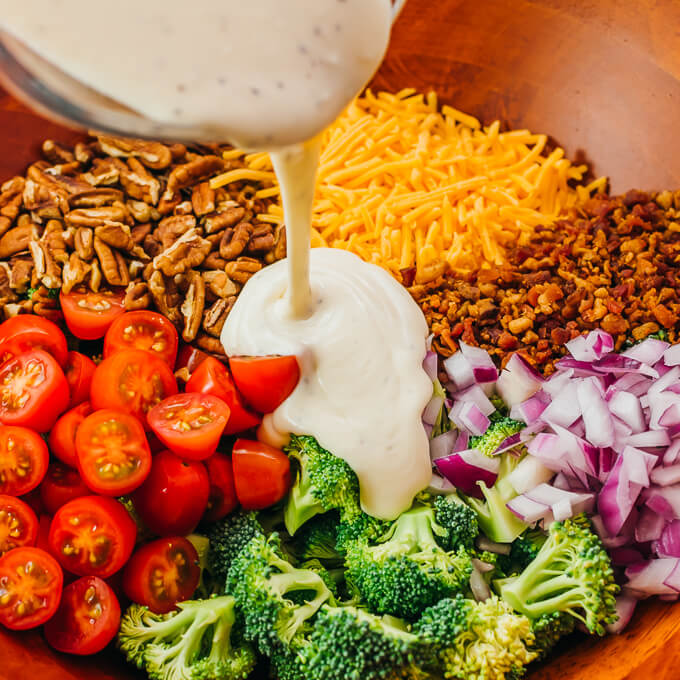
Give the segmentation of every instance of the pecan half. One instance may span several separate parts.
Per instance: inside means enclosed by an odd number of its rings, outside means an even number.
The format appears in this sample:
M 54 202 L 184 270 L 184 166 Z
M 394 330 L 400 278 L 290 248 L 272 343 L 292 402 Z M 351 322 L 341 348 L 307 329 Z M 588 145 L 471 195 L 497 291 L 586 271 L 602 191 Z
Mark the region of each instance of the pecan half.
M 173 276 L 187 271 L 198 266 L 204 261 L 210 250 L 210 243 L 201 237 L 196 227 L 183 234 L 180 238 L 154 258 L 153 263 L 154 267 L 161 270 L 167 276 Z
M 33 261 L 33 275 L 37 281 L 50 288 L 60 288 L 62 283 L 61 278 L 61 269 L 47 249 L 45 244 L 34 241 L 30 241 L 29 248 Z
M 134 158 L 129 158 L 126 166 L 122 161 L 115 159 L 111 161 L 116 163 L 120 173 L 120 181 L 126 191 L 131 198 L 141 200 L 147 203 L 154 205 L 158 203 L 160 196 L 160 182 L 146 170 L 142 164 Z
M 66 193 L 56 188 L 35 182 L 31 180 L 26 180 L 22 196 L 24 207 L 28 210 L 34 213 L 35 217 L 39 219 L 59 219 L 70 210 Z
M 94 256 L 93 238 L 94 238 L 93 229 L 85 227 L 81 227 L 76 230 L 74 238 L 74 247 L 76 252 L 80 258 L 86 261 L 92 260 Z
M 239 257 L 237 260 L 227 263 L 225 270 L 229 277 L 238 283 L 244 284 L 257 272 L 263 267 L 262 263 L 255 259 L 247 257 Z
M 81 259 L 76 252 L 70 254 L 69 260 L 64 266 L 62 273 L 62 292 L 66 294 L 70 293 L 73 288 L 85 282 L 90 273 L 92 268 L 90 264 Z
M 0 239 L 0 258 L 7 259 L 15 254 L 28 249 L 28 245 L 34 233 L 34 228 L 32 223 L 24 221 L 22 225 L 14 227 L 5 233 Z
M 161 143 L 142 140 L 112 137 L 103 135 L 98 136 L 99 145 L 102 151 L 114 157 L 122 157 L 126 158 L 133 157 L 138 158 L 146 167 L 157 170 L 167 168 L 173 160 L 171 151 L 168 147 Z
M 184 318 L 182 337 L 185 342 L 192 342 L 195 338 L 199 330 L 202 320 L 205 303 L 205 288 L 203 280 L 198 272 L 192 271 L 187 276 L 188 288 L 183 302 L 181 307 L 181 311 Z
M 176 286 L 173 279 L 164 277 L 160 271 L 156 270 L 149 276 L 148 285 L 149 291 L 153 297 L 155 305 L 159 312 L 165 316 L 176 325 L 182 323 L 182 318 L 178 308 L 179 301 L 179 297 Z
M 75 157 L 72 149 L 51 139 L 46 139 L 42 145 L 42 153 L 48 161 L 54 164 L 59 164 L 70 163 L 74 161 Z
M 223 209 L 209 215 L 205 218 L 203 226 L 206 234 L 209 234 L 221 231 L 226 228 L 232 227 L 242 221 L 246 213 L 245 209 L 237 204 L 233 204 Z
M 80 208 L 72 210 L 65 216 L 65 220 L 68 225 L 75 227 L 95 227 L 107 224 L 124 224 L 128 216 L 127 212 L 124 205 L 120 204 L 100 207 L 86 208 Z
M 194 344 L 199 348 L 209 353 L 226 358 L 226 353 L 219 339 L 204 333 L 199 333 L 196 337 Z
M 93 143 L 77 142 L 74 148 L 73 153 L 76 160 L 83 165 L 89 165 L 93 160 L 95 156 L 95 151 L 93 147 Z
M 139 222 L 149 222 L 152 218 L 152 208 L 149 204 L 142 201 L 134 200 L 128 200 L 126 204 L 129 211 L 134 219 Z
M 121 190 L 110 187 L 100 187 L 92 189 L 85 190 L 74 194 L 69 197 L 69 203 L 72 208 L 98 208 L 112 204 L 117 201 L 121 203 L 124 199 L 124 194 Z
M 236 296 L 240 290 L 240 286 L 230 279 L 226 272 L 217 270 L 201 272 L 206 286 L 206 293 L 210 293 L 216 298 L 226 298 Z
M 132 237 L 130 228 L 128 225 L 120 223 L 111 223 L 101 226 L 97 226 L 94 231 L 95 236 L 108 245 L 119 250 L 123 250 L 131 254 L 135 257 L 147 261 L 149 257 L 140 246 L 136 244 Z
M 59 300 L 51 295 L 44 285 L 38 288 L 33 294 L 31 298 L 32 302 L 32 310 L 34 314 L 48 319 L 56 323 L 60 322 L 62 318 L 62 313 L 59 306 Z
M 3 306 L 10 302 L 15 302 L 18 298 L 16 294 L 12 289 L 11 284 L 11 270 L 9 264 L 6 262 L 0 262 L 0 305 Z
M 209 182 L 201 182 L 201 183 L 193 187 L 191 200 L 194 213 L 198 216 L 202 216 L 212 212 L 215 210 L 215 191 L 210 188 Z
M 10 287 L 19 294 L 24 294 L 30 286 L 33 277 L 34 263 L 32 257 L 28 256 L 15 256 L 9 260 L 10 276 Z
M 131 237 L 135 244 L 141 245 L 146 237 L 150 234 L 153 228 L 151 223 L 147 222 L 142 224 L 136 224 L 131 230 Z
M 226 319 L 236 300 L 236 296 L 217 300 L 211 307 L 204 312 L 202 326 L 204 331 L 214 337 L 219 338 Z
M 92 165 L 90 171 L 82 175 L 83 180 L 94 186 L 111 185 L 119 181 L 120 177 L 121 166 L 127 168 L 124 163 L 112 158 L 93 158 Z
M 124 258 L 121 253 L 113 249 L 96 236 L 94 238 L 94 249 L 100 264 L 103 275 L 106 280 L 110 285 L 117 286 L 126 286 L 129 282 L 129 272 Z
M 242 254 L 248 244 L 250 238 L 253 231 L 252 225 L 246 222 L 242 222 L 234 227 L 226 229 L 220 243 L 219 250 L 220 256 L 226 260 L 231 260 L 235 259 Z
M 130 311 L 142 309 L 147 309 L 151 307 L 152 299 L 147 282 L 132 281 L 127 286 L 125 295 L 124 304 L 126 310 Z
M 218 252 L 210 252 L 202 264 L 205 269 L 214 270 L 219 270 L 224 271 L 227 263 L 227 261 L 220 256 Z
M 51 257 L 57 263 L 63 264 L 68 261 L 69 257 L 62 223 L 58 220 L 50 220 L 47 224 L 40 240 L 45 247 Z
M 225 162 L 222 158 L 212 155 L 201 156 L 189 162 L 178 166 L 173 169 L 169 176 L 166 191 L 168 198 L 172 198 L 180 190 L 192 186 L 210 178 L 210 177 L 223 170 L 225 166 Z
M 155 238 L 160 241 L 163 250 L 168 248 L 181 236 L 196 226 L 196 218 L 192 215 L 176 215 L 162 219 L 159 224 L 155 234 Z
M 275 238 L 273 228 L 270 224 L 261 223 L 252 226 L 252 232 L 247 247 L 247 252 L 253 254 L 258 254 L 269 251 L 275 246 Z

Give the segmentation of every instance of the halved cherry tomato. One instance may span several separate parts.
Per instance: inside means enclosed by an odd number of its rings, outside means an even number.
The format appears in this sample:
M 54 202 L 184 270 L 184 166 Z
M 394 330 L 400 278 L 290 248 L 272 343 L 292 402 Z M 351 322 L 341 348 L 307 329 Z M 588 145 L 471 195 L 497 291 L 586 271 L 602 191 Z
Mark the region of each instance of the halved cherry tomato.
M 22 427 L 6 426 L 0 428 L 0 493 L 13 496 L 20 496 L 28 493 L 38 486 L 46 474 L 49 458 L 47 446 L 41 437 L 33 431 Z
M 54 516 L 50 529 L 49 538 L 50 551 L 59 561 L 64 569 L 81 576 L 91 575 L 106 578 L 120 569 L 128 560 L 134 547 L 136 538 L 136 525 L 122 504 L 113 498 L 97 496 L 87 496 L 72 500 L 60 508 Z
M 300 375 L 299 365 L 295 356 L 266 356 L 262 357 L 230 357 L 229 362 L 234 381 L 239 391 L 246 401 L 257 411 L 263 413 L 271 413 L 291 394 L 297 385 Z
M 198 348 L 188 344 L 180 344 L 175 365 L 175 371 L 185 368 L 191 376 L 194 372 L 203 361 L 211 356 L 211 355 Z
M 76 432 L 76 449 L 78 468 L 85 484 L 94 492 L 110 496 L 121 496 L 129 493 L 138 487 L 147 477 L 151 468 L 151 454 L 143 428 L 139 421 L 131 415 L 108 409 L 104 409 L 95 412 L 85 418 Z
M 75 468 L 77 467 L 77 459 L 75 445 L 75 439 L 77 430 L 85 418 L 93 411 L 90 402 L 86 401 L 73 408 L 59 418 L 52 429 L 49 436 L 48 442 L 51 453 L 68 466 Z
M 54 462 L 49 465 L 46 475 L 39 488 L 44 508 L 50 515 L 54 515 L 61 506 L 74 499 L 92 494 L 79 475 L 78 471 L 60 462 Z
M 263 509 L 275 504 L 287 494 L 291 484 L 290 462 L 287 456 L 280 450 L 258 441 L 239 439 L 234 444 L 232 458 L 236 494 L 241 505 L 247 510 Z
M 18 498 L 6 495 L 0 495 L 0 556 L 17 547 L 35 545 L 38 532 L 38 520 L 37 516 L 30 506 Z
M 104 342 L 104 357 L 110 356 L 116 352 L 130 349 L 145 350 L 157 355 L 168 364 L 170 368 L 174 368 L 178 349 L 178 334 L 173 324 L 165 317 L 160 314 L 146 310 L 139 310 L 125 313 L 117 318 L 107 331 Z
M 117 597 L 109 585 L 99 577 L 87 576 L 78 579 L 64 588 L 59 606 L 55 614 L 46 624 L 44 630 L 47 642 L 57 651 L 79 655 L 88 655 L 97 653 L 106 647 L 116 635 L 120 622 L 121 609 Z
M 196 393 L 187 393 L 170 396 L 154 407 L 147 414 L 148 422 L 152 430 L 163 443 L 178 456 L 193 460 L 202 460 L 212 455 L 215 451 L 229 418 L 229 407 L 220 399 L 212 395 Z
M 69 406 L 69 389 L 64 373 L 54 357 L 43 350 L 36 349 L 27 351 L 5 362 L 0 368 L 0 422 L 7 425 L 17 425 L 29 427 L 39 432 L 46 432 L 50 430 L 59 415 Z
M 57 561 L 49 554 L 38 548 L 25 546 L 11 550 L 0 558 L 0 620 L 1 624 L 12 630 L 25 630 L 41 625 L 51 618 L 58 608 L 63 586 L 63 573 Z
M 0 362 L 5 361 L 10 358 L 32 349 L 42 349 L 51 354 L 61 367 L 66 363 L 68 350 L 65 335 L 56 324 L 42 317 L 34 315 L 18 315 L 7 320 L 0 324 Z
M 96 364 L 88 357 L 78 352 L 70 351 L 68 354 L 66 363 L 64 367 L 64 372 L 69 386 L 70 396 L 70 409 L 83 402 L 89 400 L 92 377 L 96 368 Z
M 78 289 L 67 294 L 61 293 L 60 298 L 61 307 L 67 326 L 73 335 L 81 339 L 90 340 L 103 337 L 114 320 L 124 312 L 124 293 L 108 291 L 93 292 L 88 290 Z
M 171 369 L 164 361 L 154 354 L 141 350 L 125 350 L 116 353 L 105 359 L 98 366 L 93 377 L 91 392 L 91 401 L 94 409 L 112 409 L 126 412 L 137 417 L 146 426 L 146 412 L 167 397 L 177 393 L 177 384 Z
M 177 603 L 188 599 L 193 595 L 200 578 L 200 568 L 198 564 L 198 555 L 193 545 L 185 538 L 178 536 L 158 539 L 141 547 L 133 554 L 124 571 L 123 578 L 124 593 L 134 602 L 147 606 L 152 611 L 160 614 L 172 611 Z
M 238 504 L 234 482 L 234 476 L 231 458 L 226 454 L 218 452 L 205 461 L 210 483 L 210 494 L 206 511 L 203 518 L 208 521 L 217 521 L 232 512 Z
M 194 371 L 186 385 L 186 391 L 213 395 L 225 402 L 230 409 L 231 414 L 223 434 L 234 434 L 242 432 L 258 425 L 260 421 L 260 417 L 248 409 L 237 390 L 226 366 L 213 357 L 206 357 Z
M 206 509 L 210 491 L 210 485 L 206 468 L 200 461 L 184 461 L 169 451 L 163 451 L 154 456 L 151 471 L 145 482 L 133 494 L 134 505 L 143 523 L 154 533 L 161 536 L 189 534 L 195 529 Z

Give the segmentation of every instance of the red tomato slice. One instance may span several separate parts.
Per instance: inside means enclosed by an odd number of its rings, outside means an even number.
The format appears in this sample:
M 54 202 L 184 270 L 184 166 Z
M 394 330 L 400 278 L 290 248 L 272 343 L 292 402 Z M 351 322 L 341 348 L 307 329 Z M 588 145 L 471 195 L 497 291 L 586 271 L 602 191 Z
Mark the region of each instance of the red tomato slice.
M 201 462 L 182 460 L 168 450 L 154 455 L 151 471 L 147 479 L 133 495 L 134 506 L 144 524 L 154 533 L 162 536 L 190 534 L 196 527 L 206 509 L 210 491 L 210 485 L 206 468 Z
M 84 483 L 77 470 L 58 462 L 54 462 L 49 465 L 46 475 L 39 488 L 42 502 L 45 509 L 50 515 L 54 515 L 59 508 L 75 498 L 91 495 L 91 491 Z
M 105 648 L 115 637 L 120 623 L 121 609 L 115 593 L 107 583 L 98 577 L 89 576 L 80 578 L 64 588 L 59 607 L 56 613 L 46 624 L 44 630 L 47 642 L 55 649 L 61 652 L 79 655 L 95 654 Z
M 69 386 L 70 396 L 70 403 L 69 407 L 73 408 L 81 403 L 89 400 L 91 384 L 96 365 L 90 358 L 78 352 L 71 351 L 68 354 L 66 363 L 64 367 L 64 372 Z
M 10 426 L 0 427 L 0 493 L 13 496 L 20 496 L 28 493 L 38 486 L 46 474 L 49 460 L 49 455 L 46 444 L 38 434 L 26 428 Z
M 147 477 L 151 468 L 151 454 L 142 425 L 131 415 L 111 410 L 106 409 L 97 411 L 86 417 L 76 431 L 76 449 L 78 468 L 85 484 L 94 492 L 110 496 L 121 496 L 129 493 L 138 487 Z
M 145 350 L 157 355 L 168 364 L 170 368 L 174 368 L 178 349 L 178 333 L 173 324 L 165 317 L 160 314 L 146 310 L 139 310 L 125 313 L 117 318 L 107 331 L 104 342 L 104 358 L 120 351 L 133 349 Z
M 64 373 L 54 357 L 43 350 L 29 350 L 7 361 L 0 368 L 0 422 L 7 425 L 17 425 L 29 427 L 39 432 L 46 432 L 50 430 L 59 415 L 69 406 L 69 389 Z
M 291 394 L 297 385 L 300 375 L 299 365 L 295 356 L 268 356 L 264 357 L 230 357 L 229 362 L 234 381 L 239 391 L 247 402 L 257 411 L 263 413 L 271 413 Z
M 41 625 L 51 618 L 58 608 L 63 586 L 63 574 L 59 565 L 52 556 L 39 548 L 31 547 L 19 547 L 0 557 L 0 623 L 12 630 L 25 630 Z
M 210 483 L 210 494 L 206 511 L 203 518 L 207 521 L 217 521 L 232 512 L 238 504 L 234 482 L 234 476 L 231 458 L 226 454 L 218 452 L 205 461 Z
M 213 395 L 221 399 L 230 409 L 231 414 L 223 434 L 236 434 L 257 426 L 261 418 L 247 408 L 237 390 L 226 366 L 213 357 L 206 357 L 194 371 L 186 385 L 186 391 Z
M 91 401 L 94 409 L 112 409 L 125 412 L 135 416 L 146 426 L 146 412 L 167 397 L 177 393 L 177 384 L 171 369 L 161 358 L 143 350 L 126 350 L 118 352 L 103 360 L 96 369 L 92 382 Z
M 77 459 L 75 447 L 75 439 L 77 430 L 82 422 L 92 411 L 90 402 L 86 401 L 73 408 L 58 419 L 51 431 L 48 438 L 49 448 L 52 454 L 68 466 L 75 468 L 77 467 Z
M 275 504 L 288 493 L 291 483 L 290 463 L 288 457 L 280 450 L 258 441 L 239 439 L 234 443 L 232 458 L 236 495 L 243 508 L 247 510 L 254 510 L 263 509 Z
M 67 294 L 61 293 L 60 298 L 61 308 L 67 325 L 72 334 L 78 338 L 86 340 L 91 340 L 103 337 L 114 320 L 124 312 L 124 293 L 120 292 L 104 291 L 94 292 L 82 289 L 78 289 Z
M 201 460 L 207 458 L 215 452 L 218 444 L 229 418 L 230 411 L 228 406 L 220 399 L 212 395 L 196 393 L 187 393 L 170 396 L 149 411 L 147 415 L 148 422 L 152 430 L 163 443 L 179 457 L 195 460 Z
M 30 506 L 18 498 L 6 495 L 0 495 L 0 555 L 18 547 L 35 545 L 38 532 L 38 520 L 37 516 Z
M 81 576 L 98 576 L 103 579 L 115 573 L 126 563 L 134 548 L 136 537 L 136 525 L 122 504 L 112 498 L 97 496 L 87 496 L 72 500 L 60 508 L 54 516 L 49 533 L 50 552 L 58 559 L 64 569 Z
M 198 564 L 198 555 L 193 545 L 184 537 L 171 537 L 156 540 L 141 547 L 135 552 L 126 566 L 123 576 L 123 586 L 125 594 L 134 602 L 147 606 L 152 611 L 160 614 L 172 611 L 177 603 L 188 599 L 194 594 L 200 578 L 200 568 Z
M 191 375 L 205 359 L 209 358 L 211 355 L 189 344 L 180 344 L 175 366 L 176 371 L 185 367 L 190 375 Z
M 42 317 L 34 315 L 18 315 L 7 320 L 0 324 L 0 361 L 5 361 L 10 358 L 32 349 L 42 349 L 54 356 L 59 365 L 63 366 L 67 359 L 68 350 L 65 335 L 56 324 Z

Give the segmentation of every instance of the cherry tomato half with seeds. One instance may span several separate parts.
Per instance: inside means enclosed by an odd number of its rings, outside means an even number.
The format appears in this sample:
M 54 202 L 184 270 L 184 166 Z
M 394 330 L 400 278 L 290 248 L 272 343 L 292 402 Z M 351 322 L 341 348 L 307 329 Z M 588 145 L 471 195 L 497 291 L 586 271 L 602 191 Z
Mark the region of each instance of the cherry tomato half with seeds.
M 169 368 L 174 368 L 178 349 L 178 333 L 173 324 L 165 317 L 160 314 L 147 310 L 139 310 L 125 313 L 117 318 L 107 331 L 104 342 L 104 358 L 108 357 L 117 352 L 130 349 L 145 350 L 155 354 L 168 364 Z
M 37 516 L 30 506 L 18 498 L 6 495 L 0 495 L 0 556 L 18 547 L 35 545 L 37 538 L 39 525 Z
M 261 418 L 247 408 L 232 379 L 226 366 L 213 357 L 206 357 L 194 371 L 186 385 L 186 391 L 213 395 L 222 400 L 230 408 L 230 416 L 223 434 L 234 434 L 242 432 L 258 425 Z
M 42 502 L 45 509 L 50 515 L 54 515 L 59 508 L 75 498 L 91 495 L 91 491 L 84 483 L 78 471 L 60 462 L 54 462 L 49 465 L 46 475 L 39 488 Z
M 61 367 L 66 363 L 68 351 L 66 337 L 59 327 L 54 323 L 42 317 L 34 315 L 23 314 L 12 317 L 0 324 L 0 362 L 3 362 L 22 353 L 32 349 L 42 349 L 52 355 Z
M 61 568 L 55 559 L 43 550 L 33 547 L 19 547 L 0 557 L 0 624 L 12 630 L 25 630 L 41 625 L 50 619 L 58 608 L 63 586 L 63 574 Z
M 255 510 L 267 508 L 281 500 L 288 492 L 291 485 L 291 474 L 288 456 L 280 450 L 258 441 L 239 439 L 234 444 L 232 455 L 232 461 L 237 498 L 245 510 Z
M 218 452 L 205 461 L 205 464 L 210 482 L 210 493 L 206 511 L 203 518 L 207 521 L 217 521 L 232 512 L 238 504 L 234 482 L 234 476 L 231 458 L 226 454 Z
M 120 623 L 121 609 L 115 593 L 107 583 L 98 577 L 89 576 L 80 578 L 64 588 L 59 606 L 55 614 L 46 624 L 44 630 L 47 642 L 55 649 L 61 652 L 79 655 L 95 654 L 105 648 L 115 637 Z
M 77 459 L 75 445 L 76 432 L 83 421 L 92 411 L 90 402 L 85 401 L 64 414 L 59 418 L 50 432 L 48 440 L 50 450 L 52 454 L 65 464 L 77 469 Z
M 206 468 L 201 462 L 182 460 L 170 451 L 162 451 L 154 456 L 151 471 L 145 482 L 132 495 L 134 506 L 143 523 L 154 533 L 161 536 L 189 534 L 195 529 L 206 509 L 210 491 L 210 485 Z
M 97 576 L 107 578 L 119 570 L 127 561 L 132 553 L 136 538 L 136 525 L 122 504 L 113 498 L 98 496 L 87 496 L 72 500 L 60 508 L 54 516 L 48 538 L 50 550 L 66 571 L 83 576 Z
M 171 369 L 164 361 L 154 354 L 141 350 L 125 350 L 116 353 L 105 359 L 98 366 L 93 377 L 91 392 L 91 402 L 94 409 L 112 409 L 128 413 L 138 418 L 146 426 L 146 413 L 154 406 L 167 397 L 177 393 L 177 384 Z
M 180 457 L 193 460 L 203 460 L 215 452 L 230 415 L 229 407 L 216 396 L 197 393 L 187 393 L 170 396 L 154 407 L 147 414 L 148 423 L 155 434 L 170 450 Z
M 52 355 L 42 350 L 29 350 L 7 361 L 0 367 L 0 422 L 7 425 L 16 425 L 28 427 L 38 432 L 48 432 L 59 416 L 68 406 L 70 398 L 68 384 L 61 368 Z
M 230 357 L 229 364 L 234 381 L 239 391 L 246 401 L 257 411 L 261 413 L 271 413 L 292 393 L 298 383 L 300 375 L 299 365 L 295 356 L 266 356 L 262 357 Z
M 76 449 L 78 469 L 85 484 L 94 492 L 110 496 L 121 496 L 129 493 L 138 487 L 147 477 L 151 468 L 151 454 L 143 427 L 138 420 L 129 414 L 104 409 L 95 412 L 85 418 L 76 432 Z
M 65 376 L 69 386 L 70 398 L 69 408 L 73 408 L 81 403 L 89 400 L 92 378 L 97 365 L 88 357 L 78 352 L 70 351 L 68 354 L 66 363 L 64 367 Z
M 117 317 L 124 313 L 124 293 L 120 292 L 106 291 L 93 292 L 85 289 L 76 289 L 67 294 L 60 293 L 60 303 L 66 324 L 73 335 L 84 340 L 91 340 L 103 337 L 110 326 Z
M 47 471 L 49 460 L 49 454 L 46 444 L 38 434 L 27 428 L 11 426 L 0 427 L 0 493 L 13 496 L 21 496 L 28 493 L 37 487 L 43 479 Z
M 123 586 L 125 594 L 134 602 L 148 607 L 152 612 L 160 614 L 172 611 L 177 603 L 188 599 L 192 596 L 198 585 L 200 577 L 200 568 L 198 564 L 198 555 L 193 545 L 185 537 L 178 536 L 155 540 L 139 548 L 132 556 L 123 573 Z

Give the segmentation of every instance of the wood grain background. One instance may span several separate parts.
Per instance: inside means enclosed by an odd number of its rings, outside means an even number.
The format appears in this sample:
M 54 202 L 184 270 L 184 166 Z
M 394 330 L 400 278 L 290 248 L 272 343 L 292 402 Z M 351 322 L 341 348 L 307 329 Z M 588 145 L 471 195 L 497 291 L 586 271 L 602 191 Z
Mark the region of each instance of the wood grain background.
M 538 132 L 547 132 L 573 156 L 592 162 L 595 174 L 609 174 L 613 190 L 680 188 L 680 0 L 409 0 L 394 30 L 393 42 L 384 64 L 374 82 L 374 87 L 395 90 L 405 87 L 438 91 L 442 100 L 489 122 L 497 118 L 513 127 L 529 127 Z M 530 680 L 675 680 L 680 677 L 680 606 L 656 602 L 642 604 L 633 623 L 623 635 L 600 640 L 577 637 L 569 641 L 550 664 L 533 672 Z M 50 651 L 39 633 L 10 634 L 0 630 L 0 679 L 5 680 L 133 680 L 143 676 L 125 665 L 114 651 L 87 659 L 72 658 Z M 47 137 L 69 142 L 79 135 L 39 118 L 0 90 L 0 182 L 36 159 L 40 142 Z

